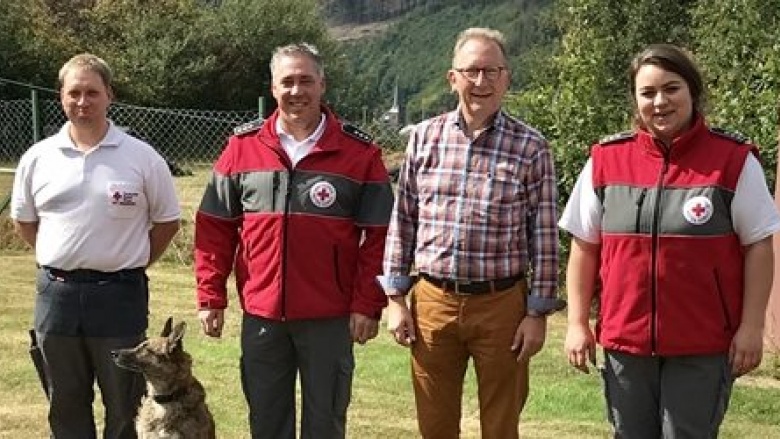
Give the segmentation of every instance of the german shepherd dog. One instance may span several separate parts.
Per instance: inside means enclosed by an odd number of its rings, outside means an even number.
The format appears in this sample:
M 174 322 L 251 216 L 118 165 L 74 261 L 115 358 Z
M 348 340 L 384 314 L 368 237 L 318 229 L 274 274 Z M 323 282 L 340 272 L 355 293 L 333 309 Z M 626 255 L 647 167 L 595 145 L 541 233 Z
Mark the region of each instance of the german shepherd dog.
M 144 374 L 147 385 L 146 394 L 143 398 L 136 420 L 136 429 L 139 439 L 216 439 L 214 420 L 206 404 L 204 387 L 192 374 L 192 357 L 183 350 L 182 340 L 186 326 L 186 322 L 180 322 L 173 327 L 172 318 L 168 318 L 160 336 L 148 339 L 134 348 L 124 349 L 112 352 L 113 359 L 118 366 Z

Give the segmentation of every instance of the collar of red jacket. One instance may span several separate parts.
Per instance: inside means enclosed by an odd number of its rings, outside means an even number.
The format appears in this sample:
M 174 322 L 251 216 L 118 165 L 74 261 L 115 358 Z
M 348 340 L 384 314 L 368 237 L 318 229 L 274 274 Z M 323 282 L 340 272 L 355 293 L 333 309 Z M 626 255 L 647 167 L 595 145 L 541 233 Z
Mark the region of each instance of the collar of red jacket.
M 697 112 L 694 116 L 693 124 L 679 136 L 673 139 L 671 146 L 667 148 L 663 143 L 658 140 L 649 132 L 646 129 L 642 128 L 637 131 L 638 142 L 652 155 L 665 156 L 668 150 L 668 157 L 672 158 L 683 154 L 695 145 L 698 138 L 706 135 L 709 129 L 702 115 Z

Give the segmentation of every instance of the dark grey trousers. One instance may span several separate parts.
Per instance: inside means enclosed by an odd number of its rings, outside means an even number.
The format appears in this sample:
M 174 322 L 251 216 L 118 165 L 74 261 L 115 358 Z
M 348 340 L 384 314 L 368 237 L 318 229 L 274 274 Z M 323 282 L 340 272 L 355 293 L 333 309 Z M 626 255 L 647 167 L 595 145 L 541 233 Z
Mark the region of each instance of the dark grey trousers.
M 99 388 L 105 411 L 105 425 L 103 435 L 104 439 L 136 439 L 134 420 L 145 388 L 143 375 L 117 367 L 111 359 L 110 351 L 137 345 L 144 337 L 139 335 L 125 338 L 94 338 L 61 336 L 39 333 L 38 338 L 45 362 L 49 385 L 50 397 L 49 422 L 53 438 L 59 439 L 88 439 L 97 437 L 93 409 L 95 380 Z
M 295 378 L 300 373 L 302 400 L 301 439 L 343 439 L 346 434 L 346 422 L 347 410 L 350 400 L 354 361 L 348 318 L 317 319 L 280 322 L 244 314 L 242 324 L 241 347 L 241 377 L 243 389 L 249 408 L 249 419 L 252 439 L 294 439 L 296 430 Z
M 609 420 L 613 425 L 615 439 L 707 439 L 716 438 L 729 403 L 733 380 L 726 355 L 653 357 L 631 355 L 614 351 L 605 351 L 605 365 L 602 371 Z
M 103 439 L 136 439 L 134 420 L 145 387 L 143 376 L 115 366 L 110 351 L 134 346 L 144 339 L 147 324 L 148 288 L 146 276 L 141 271 L 107 280 L 83 281 L 70 281 L 41 269 L 38 274 L 35 310 L 35 329 L 43 357 L 50 400 L 48 417 L 52 435 L 55 439 L 91 439 L 97 437 L 93 408 L 95 381 L 99 387 L 105 411 Z

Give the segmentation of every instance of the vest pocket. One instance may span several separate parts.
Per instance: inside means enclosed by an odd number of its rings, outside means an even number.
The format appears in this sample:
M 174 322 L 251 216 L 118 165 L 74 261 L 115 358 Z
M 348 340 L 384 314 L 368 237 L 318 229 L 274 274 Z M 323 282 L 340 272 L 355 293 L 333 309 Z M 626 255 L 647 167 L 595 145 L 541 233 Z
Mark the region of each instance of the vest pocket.
M 725 323 L 725 331 L 731 331 L 733 327 L 727 304 L 723 292 L 717 270 L 714 270 L 713 274 L 719 303 L 721 307 Z
M 639 196 L 637 197 L 636 204 L 635 228 L 635 233 L 639 234 L 641 231 L 641 225 L 643 205 L 647 190 L 644 187 L 640 192 Z

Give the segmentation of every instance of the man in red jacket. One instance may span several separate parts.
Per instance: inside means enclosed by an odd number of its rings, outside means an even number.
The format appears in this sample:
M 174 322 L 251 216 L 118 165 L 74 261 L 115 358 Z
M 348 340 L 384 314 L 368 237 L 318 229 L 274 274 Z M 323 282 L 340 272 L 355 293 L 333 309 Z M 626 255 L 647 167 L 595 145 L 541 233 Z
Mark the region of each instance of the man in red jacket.
M 268 120 L 250 123 L 238 128 L 216 163 L 196 217 L 195 250 L 199 316 L 205 335 L 220 337 L 227 302 L 226 281 L 233 270 L 243 313 L 241 341 L 241 373 L 243 390 L 249 406 L 249 418 L 252 438 L 295 439 L 295 379 L 300 372 L 303 404 L 301 430 L 302 437 L 344 438 L 354 364 L 352 342 L 364 343 L 377 335 L 379 318 L 387 300 L 375 277 L 379 274 L 393 195 L 379 149 L 365 133 L 338 120 L 321 102 L 325 87 L 323 63 L 316 49 L 306 43 L 277 48 L 271 59 L 272 93 L 279 107 Z

